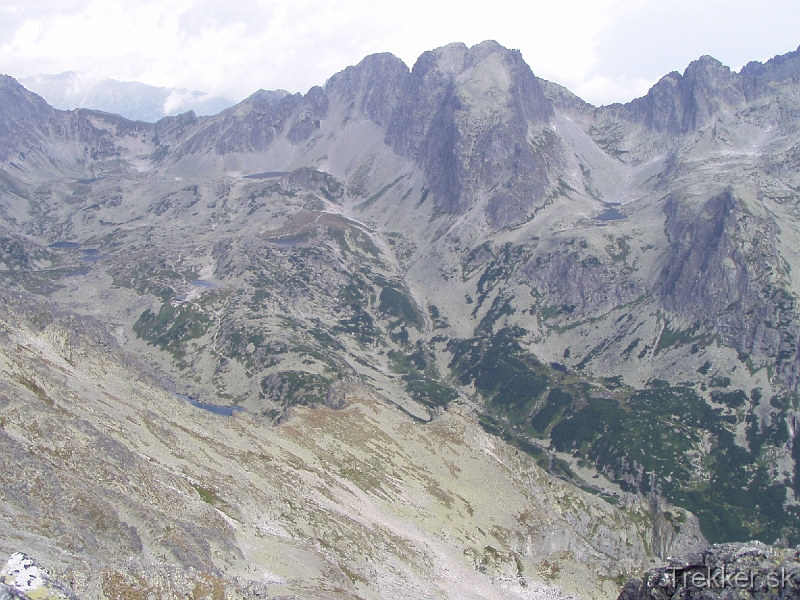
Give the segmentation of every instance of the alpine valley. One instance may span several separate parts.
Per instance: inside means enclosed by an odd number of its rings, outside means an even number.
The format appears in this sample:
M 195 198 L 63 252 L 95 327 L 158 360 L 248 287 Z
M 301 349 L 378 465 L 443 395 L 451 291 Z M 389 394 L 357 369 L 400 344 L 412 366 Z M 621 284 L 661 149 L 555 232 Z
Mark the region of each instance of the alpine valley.
M 188 113 L 147 123 L 93 110 L 59 111 L 9 77 L 0 78 L 0 550 L 33 556 L 81 598 L 615 598 L 629 576 L 715 542 L 758 540 L 783 546 L 800 544 L 800 276 L 800 50 L 733 71 L 707 55 L 660 80 L 645 96 L 623 105 L 594 107 L 557 85 L 536 77 L 517 52 L 486 41 L 470 48 L 456 43 L 422 54 L 412 69 L 390 54 L 372 55 L 303 95 L 261 90 L 214 117 Z

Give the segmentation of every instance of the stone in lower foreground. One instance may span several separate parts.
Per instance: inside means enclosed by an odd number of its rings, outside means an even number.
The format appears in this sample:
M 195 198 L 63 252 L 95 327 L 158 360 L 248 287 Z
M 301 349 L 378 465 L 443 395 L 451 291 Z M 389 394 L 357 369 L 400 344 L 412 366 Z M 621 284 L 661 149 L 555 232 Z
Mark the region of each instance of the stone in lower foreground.
M 744 599 L 800 598 L 800 548 L 780 548 L 756 542 L 713 545 L 702 552 L 670 557 L 668 566 L 651 569 L 640 579 L 628 580 L 617 600 L 656 600 L 679 599 L 683 600 Z

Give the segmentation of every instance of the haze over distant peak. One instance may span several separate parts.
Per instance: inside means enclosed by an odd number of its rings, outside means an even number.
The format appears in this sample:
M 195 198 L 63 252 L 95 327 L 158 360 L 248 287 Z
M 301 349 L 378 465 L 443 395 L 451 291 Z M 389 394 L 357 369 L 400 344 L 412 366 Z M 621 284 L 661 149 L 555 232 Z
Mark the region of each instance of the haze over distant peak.
M 56 109 L 71 110 L 77 108 L 88 108 L 118 114 L 129 119 L 150 122 L 154 122 L 166 116 L 179 114 L 192 110 L 199 115 L 214 115 L 231 106 L 234 102 L 199 91 L 191 91 L 180 88 L 169 88 L 152 86 L 137 82 L 125 82 L 73 71 L 68 71 L 57 75 L 47 74 L 37 74 L 19 81 L 28 88 L 41 96 Z

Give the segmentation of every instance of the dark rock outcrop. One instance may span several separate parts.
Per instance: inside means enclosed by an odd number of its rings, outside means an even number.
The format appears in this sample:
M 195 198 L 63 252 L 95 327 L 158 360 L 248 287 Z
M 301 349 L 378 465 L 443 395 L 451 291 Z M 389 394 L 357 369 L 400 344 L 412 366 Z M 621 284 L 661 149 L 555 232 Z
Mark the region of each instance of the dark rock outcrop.
M 766 94 L 774 92 L 771 84 L 788 79 L 797 80 L 800 69 L 800 47 L 795 51 L 776 56 L 764 63 L 752 61 L 743 67 L 739 74 L 743 79 L 743 86 L 749 100 Z
M 675 196 L 670 197 L 663 208 L 667 216 L 666 229 L 670 244 L 667 260 L 657 279 L 656 290 L 665 309 L 702 324 L 719 334 L 743 355 L 751 355 L 755 358 L 778 357 L 778 368 L 792 385 L 797 381 L 795 343 L 799 332 L 794 318 L 795 300 L 779 285 L 788 275 L 787 265 L 781 257 L 777 245 L 778 230 L 775 221 L 750 213 L 731 191 L 727 190 L 708 199 L 696 214 Z
M 23 151 L 30 146 L 38 145 L 41 140 L 40 136 L 55 111 L 40 97 L 27 90 L 15 80 L 8 76 L 0 76 L 0 105 L 4 106 L 0 117 L 0 161 L 8 161 L 16 152 Z
M 352 381 L 342 381 L 333 383 L 328 389 L 324 403 L 327 408 L 335 410 L 340 410 L 346 407 L 349 401 L 354 398 L 375 398 L 375 393 L 370 388 L 360 382 Z
M 682 75 L 676 72 L 666 75 L 649 90 L 648 94 L 627 104 L 622 114 L 633 121 L 643 123 L 651 130 L 675 135 L 686 134 L 705 126 L 720 110 L 741 105 L 746 102 L 741 79 L 738 75 L 711 56 L 704 56 L 689 65 Z
M 369 55 L 356 66 L 351 66 L 331 77 L 326 83 L 324 89 L 331 96 L 337 98 L 338 103 L 344 108 L 346 120 L 356 114 L 364 115 L 379 126 L 384 126 L 389 122 L 403 97 L 403 93 L 410 83 L 410 70 L 400 59 L 389 53 Z
M 187 140 L 175 139 L 180 145 L 175 151 L 174 160 L 190 154 L 205 154 L 211 151 L 219 155 L 235 152 L 257 152 L 265 150 L 290 127 L 290 119 L 298 106 L 303 102 L 303 97 L 299 94 L 285 96 L 276 102 L 259 96 L 245 101 L 210 119 L 202 119 L 186 131 Z
M 522 223 L 542 200 L 549 181 L 546 164 L 557 154 L 545 138 L 539 147 L 530 143 L 531 127 L 548 123 L 553 114 L 552 106 L 545 96 L 541 84 L 517 51 L 509 51 L 495 42 L 485 42 L 469 49 L 463 44 L 453 44 L 422 54 L 412 70 L 403 101 L 392 116 L 385 140 L 398 154 L 411 157 L 421 166 L 439 208 L 447 213 L 462 214 L 472 207 L 481 193 L 491 190 L 486 213 L 491 223 L 499 228 Z M 482 72 L 491 70 L 497 81 L 486 80 Z M 488 112 L 482 104 L 490 100 L 495 106 Z
M 773 547 L 756 541 L 742 544 L 735 543 L 715 545 L 702 552 L 668 558 L 669 566 L 650 569 L 641 580 L 637 578 L 627 581 L 617 600 L 676 600 L 753 599 L 800 598 L 800 548 L 789 549 Z

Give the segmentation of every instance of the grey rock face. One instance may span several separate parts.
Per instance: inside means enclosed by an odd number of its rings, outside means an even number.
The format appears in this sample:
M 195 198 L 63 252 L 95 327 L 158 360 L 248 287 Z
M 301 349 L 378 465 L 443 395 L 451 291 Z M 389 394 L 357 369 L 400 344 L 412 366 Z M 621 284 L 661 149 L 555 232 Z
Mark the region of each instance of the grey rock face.
M 662 78 L 648 93 L 645 97 L 635 100 L 625 106 L 622 115 L 634 121 L 643 123 L 649 129 L 674 135 L 687 134 L 707 124 L 720 110 L 743 105 L 746 100 L 742 88 L 741 78 L 718 61 L 709 56 L 705 56 L 691 63 L 682 75 L 676 72 L 671 73 Z
M 278 90 L 269 90 L 259 89 L 259 90 L 250 95 L 245 101 L 256 102 L 265 102 L 269 104 L 273 104 L 288 95 L 290 95 L 288 91 L 280 89 Z
M 788 378 L 791 386 L 795 384 L 794 343 L 797 338 L 798 328 L 794 315 L 795 302 L 776 283 L 788 280 L 788 265 L 782 258 L 777 246 L 778 231 L 775 222 L 743 210 L 740 203 L 729 190 L 707 200 L 696 213 L 688 209 L 673 195 L 663 207 L 667 217 L 666 230 L 671 244 L 667 261 L 658 278 L 657 288 L 663 305 L 666 309 L 703 324 L 720 334 L 743 355 L 779 356 L 778 367 Z
M 627 582 L 617 600 L 663 600 L 680 598 L 686 600 L 701 599 L 705 600 L 743 598 L 765 599 L 800 597 L 800 551 L 796 549 L 776 548 L 757 542 L 752 542 L 745 544 L 725 544 L 715 545 L 702 552 L 670 557 L 669 566 L 652 569 L 641 579 L 633 579 Z
M 325 84 L 325 91 L 330 95 L 336 97 L 339 104 L 345 108 L 345 121 L 353 115 L 363 114 L 379 126 L 385 126 L 392 117 L 410 83 L 410 70 L 399 58 L 387 53 L 367 56 L 356 66 L 348 67 L 343 71 L 332 76 Z
M 132 122 L 115 115 L 79 110 L 68 112 L 57 111 L 48 105 L 41 97 L 28 91 L 10 77 L 4 76 L 0 82 L 0 101 L 4 107 L 0 120 L 0 159 L 19 173 L 37 171 L 41 173 L 58 171 L 65 175 L 86 176 L 88 163 L 112 163 L 127 153 L 119 138 L 132 138 L 151 130 L 150 124 Z M 109 170 L 115 167 L 108 165 Z
M 485 42 L 469 49 L 462 44 L 453 44 L 421 55 L 411 73 L 403 101 L 392 118 L 387 133 L 387 143 L 400 154 L 412 157 L 420 164 L 439 207 L 445 211 L 456 214 L 464 213 L 475 204 L 479 196 L 488 192 L 487 217 L 498 228 L 522 223 L 542 200 L 549 181 L 545 164 L 554 158 L 553 148 L 546 145 L 538 149 L 528 142 L 536 125 L 546 125 L 554 110 L 544 96 L 541 86 L 518 52 L 508 51 L 494 42 Z
M 54 113 L 53 109 L 40 97 L 28 91 L 9 76 L 0 76 L 0 101 L 4 109 L 0 118 L 0 160 L 6 161 L 12 160 L 15 153 L 37 144 L 40 140 L 38 134 Z
M 795 78 L 800 66 L 800 46 L 798 50 L 777 56 L 763 63 L 755 61 L 749 62 L 739 73 L 745 80 L 745 88 L 748 98 L 753 98 L 765 94 L 774 93 L 773 83 Z
M 299 108 L 299 114 L 296 115 L 294 124 L 292 125 L 287 134 L 287 139 L 296 144 L 306 141 L 312 134 L 315 129 L 319 129 L 321 119 L 328 115 L 329 103 L 328 97 L 322 88 L 315 86 L 309 90 Z
M 565 244 L 549 252 L 542 252 L 524 267 L 523 272 L 529 279 L 533 288 L 546 299 L 547 304 L 554 307 L 560 307 L 564 314 L 588 314 L 610 310 L 611 308 L 630 302 L 645 292 L 644 287 L 638 284 L 631 276 L 630 270 L 624 260 L 601 260 L 590 253 L 581 253 L 580 242 L 573 240 L 571 244 Z M 620 258 L 627 248 L 623 245 L 612 248 Z
M 661 140 L 656 143 L 674 147 L 677 138 L 689 135 L 733 118 L 766 125 L 794 128 L 796 123 L 793 101 L 774 103 L 775 95 L 782 95 L 781 86 L 796 81 L 800 72 L 800 52 L 796 51 L 772 59 L 765 63 L 751 62 L 737 74 L 710 56 L 704 56 L 690 64 L 682 74 L 675 72 L 666 75 L 653 86 L 644 97 L 638 98 L 624 105 L 617 104 L 598 108 L 595 113 L 597 127 L 591 132 L 597 142 L 619 152 L 619 144 L 624 136 L 619 128 L 621 121 L 640 125 Z M 768 109 L 762 102 L 768 98 L 773 98 Z M 639 139 L 639 143 L 650 144 L 654 141 Z M 627 147 L 621 154 L 629 154 Z
M 16 589 L 10 586 L 4 584 L 0 584 L 0 600 L 28 600 L 28 596 Z
M 208 153 L 210 149 L 216 154 L 221 155 L 228 153 L 249 151 L 254 152 L 263 151 L 275 141 L 276 137 L 284 133 L 289 125 L 288 120 L 302 100 L 300 93 L 284 97 L 276 102 L 258 97 L 253 100 L 247 100 L 237 106 L 235 112 L 231 109 L 187 131 L 187 138 L 176 140 L 180 144 L 173 159 L 178 159 L 188 154 Z
M 342 381 L 331 385 L 328 389 L 325 400 L 325 406 L 334 410 L 341 410 L 347 406 L 349 399 L 356 398 L 372 398 L 376 395 L 368 387 L 358 382 Z

